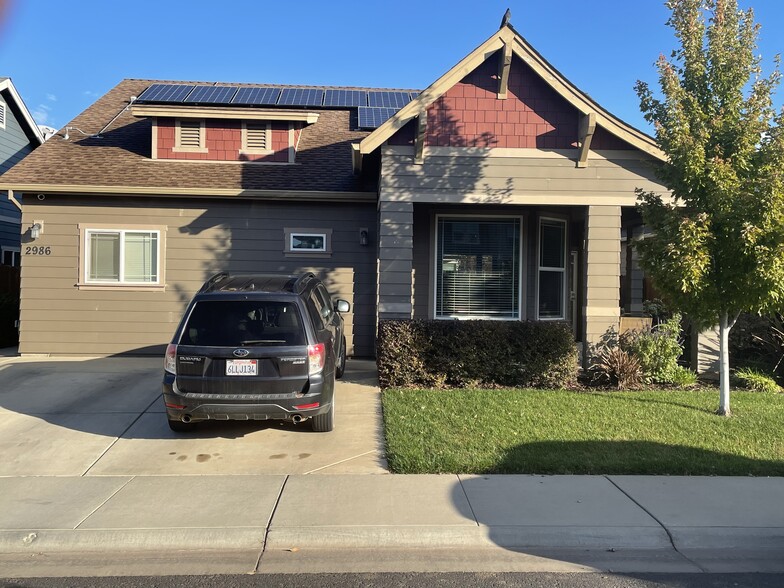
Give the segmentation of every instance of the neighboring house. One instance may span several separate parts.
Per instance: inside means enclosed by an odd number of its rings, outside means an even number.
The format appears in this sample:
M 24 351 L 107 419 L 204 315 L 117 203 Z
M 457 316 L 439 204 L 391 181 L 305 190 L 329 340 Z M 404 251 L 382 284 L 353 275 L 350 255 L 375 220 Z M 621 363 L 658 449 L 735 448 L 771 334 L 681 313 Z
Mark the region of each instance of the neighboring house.
M 630 253 L 624 265 L 630 279 L 621 280 L 621 245 L 640 233 L 634 188 L 665 191 L 655 180 L 651 166 L 664 158 L 653 139 L 613 116 L 572 85 L 509 26 L 503 27 L 424 91 L 231 85 L 124 80 L 1 180 L 0 187 L 24 194 L 25 253 L 22 276 L 21 354 L 70 354 L 159 353 L 170 337 L 188 300 L 206 278 L 216 272 L 318 272 L 337 295 L 352 302 L 352 311 L 346 318 L 349 348 L 355 355 L 373 355 L 377 320 L 391 318 L 538 320 L 570 322 L 578 342 L 591 345 L 619 324 L 623 300 L 627 311 L 640 310 L 643 286 Z M 40 227 L 40 237 L 31 241 L 32 226 Z
M 20 161 L 34 149 L 43 143 L 44 139 L 42 134 L 15 88 L 10 78 L 0 76 L 0 176 Z M 21 211 L 19 206 L 8 198 L 6 191 L 0 191 L 0 264 L 18 266 L 20 259 L 20 243 Z

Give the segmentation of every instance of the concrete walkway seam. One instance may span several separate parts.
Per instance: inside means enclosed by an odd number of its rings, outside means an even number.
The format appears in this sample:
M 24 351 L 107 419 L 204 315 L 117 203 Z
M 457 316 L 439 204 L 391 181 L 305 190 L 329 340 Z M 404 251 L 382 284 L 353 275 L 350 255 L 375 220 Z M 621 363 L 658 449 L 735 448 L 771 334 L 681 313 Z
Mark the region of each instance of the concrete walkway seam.
M 258 572 L 260 568 L 261 562 L 267 547 L 268 537 L 273 520 L 281 500 L 285 488 L 290 476 L 286 475 L 280 488 L 274 505 L 268 519 L 262 545 L 254 567 L 254 571 Z

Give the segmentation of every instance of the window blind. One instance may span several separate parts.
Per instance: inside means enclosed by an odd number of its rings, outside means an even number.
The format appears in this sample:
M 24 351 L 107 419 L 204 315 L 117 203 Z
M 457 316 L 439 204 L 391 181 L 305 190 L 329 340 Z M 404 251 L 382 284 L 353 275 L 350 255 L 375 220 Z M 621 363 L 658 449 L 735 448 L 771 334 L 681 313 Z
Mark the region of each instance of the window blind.
M 157 237 L 155 233 L 125 232 L 124 281 L 129 282 L 157 282 Z
M 520 219 L 483 219 L 469 220 L 440 218 L 438 222 L 436 317 L 519 318 L 520 234 Z
M 119 281 L 120 277 L 120 233 L 102 233 L 90 233 L 90 258 L 89 279 L 99 281 Z

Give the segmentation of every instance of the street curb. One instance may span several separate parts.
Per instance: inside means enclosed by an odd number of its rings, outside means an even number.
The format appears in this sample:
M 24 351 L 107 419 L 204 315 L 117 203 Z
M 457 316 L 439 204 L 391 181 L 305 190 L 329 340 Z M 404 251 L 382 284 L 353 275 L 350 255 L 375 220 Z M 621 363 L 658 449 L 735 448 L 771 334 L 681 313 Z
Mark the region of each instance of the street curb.
M 668 527 L 673 539 L 674 546 L 679 549 L 686 549 L 751 550 L 780 550 L 784 561 L 784 529 L 775 527 L 695 527 Z
M 0 531 L 0 553 L 79 552 L 149 551 L 162 549 L 181 550 L 224 550 L 261 549 L 264 544 L 265 528 L 261 527 L 239 528 L 118 529 L 30 530 Z
M 582 527 L 510 526 L 344 526 L 314 527 L 275 527 L 274 522 L 267 536 L 267 549 L 285 549 L 295 547 L 328 548 L 362 548 L 373 547 L 418 548 L 469 547 L 540 548 L 578 548 L 609 549 L 621 547 L 628 549 L 673 549 L 664 529 L 651 527 Z

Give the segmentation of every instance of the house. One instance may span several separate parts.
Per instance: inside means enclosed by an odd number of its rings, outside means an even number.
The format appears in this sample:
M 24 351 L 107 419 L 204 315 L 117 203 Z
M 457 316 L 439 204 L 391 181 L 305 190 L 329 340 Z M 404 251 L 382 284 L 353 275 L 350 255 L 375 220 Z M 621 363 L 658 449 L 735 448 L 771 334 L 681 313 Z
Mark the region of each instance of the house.
M 631 253 L 621 264 L 622 245 L 640 233 L 641 220 L 634 209 L 636 188 L 663 191 L 652 170 L 664 157 L 651 137 L 621 121 L 576 88 L 507 24 L 423 91 L 124 80 L 1 180 L 0 187 L 24 194 L 23 238 L 32 253 L 24 255 L 22 277 L 21 354 L 71 354 L 160 353 L 174 330 L 185 305 L 202 282 L 215 272 L 296 272 L 309 269 L 321 275 L 336 294 L 352 302 L 352 312 L 346 317 L 349 351 L 358 356 L 373 356 L 377 320 L 409 318 L 569 321 L 580 345 L 591 345 L 618 325 L 622 311 L 640 310 L 642 280 Z
M 29 153 L 44 142 L 44 138 L 9 77 L 0 77 L 0 175 L 22 160 Z M 20 258 L 20 242 L 21 208 L 18 202 L 11 201 L 5 192 L 0 191 L 0 264 L 5 265 L 18 266 Z

